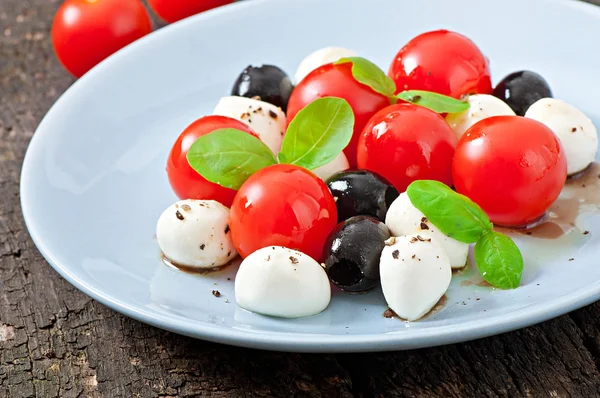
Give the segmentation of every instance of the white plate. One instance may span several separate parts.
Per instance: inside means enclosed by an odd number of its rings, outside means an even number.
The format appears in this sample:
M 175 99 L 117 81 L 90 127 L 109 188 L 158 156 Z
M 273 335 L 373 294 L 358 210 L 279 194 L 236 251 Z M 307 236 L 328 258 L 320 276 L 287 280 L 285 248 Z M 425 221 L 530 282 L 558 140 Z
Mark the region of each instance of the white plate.
M 577 220 L 577 229 L 559 239 L 547 240 L 521 235 L 517 240 L 527 261 L 522 286 L 512 291 L 499 291 L 469 283 L 477 281 L 474 270 L 454 278 L 444 308 L 420 322 L 408 323 L 382 317 L 386 306 L 380 290 L 361 295 L 335 293 L 330 307 L 320 315 L 300 320 L 280 320 L 249 313 L 236 307 L 233 291 L 234 268 L 211 276 L 191 276 L 162 265 L 154 235 L 156 219 L 175 198 L 166 179 L 165 164 L 170 147 L 181 130 L 198 117 L 209 114 L 220 97 L 228 94 L 237 74 L 248 64 L 270 63 L 281 66 L 291 75 L 303 57 L 317 48 L 332 45 L 348 47 L 386 68 L 398 49 L 417 33 L 445 27 L 470 36 L 491 60 L 495 82 L 513 70 L 529 68 L 546 76 L 556 96 L 580 107 L 598 123 L 600 53 L 595 49 L 600 32 L 600 9 L 574 1 L 542 0 L 507 0 L 503 1 L 457 0 L 396 1 L 392 0 L 258 0 L 238 3 L 168 26 L 119 52 L 74 84 L 51 109 L 34 135 L 23 166 L 21 191 L 24 216 L 33 240 L 50 264 L 68 281 L 97 300 L 122 313 L 158 327 L 207 340 L 263 349 L 322 352 L 395 350 L 437 345 L 482 337 L 526 326 L 562 314 L 600 298 L 600 219 L 590 204 Z M 210 294 L 213 288 L 223 293 L 219 299 Z

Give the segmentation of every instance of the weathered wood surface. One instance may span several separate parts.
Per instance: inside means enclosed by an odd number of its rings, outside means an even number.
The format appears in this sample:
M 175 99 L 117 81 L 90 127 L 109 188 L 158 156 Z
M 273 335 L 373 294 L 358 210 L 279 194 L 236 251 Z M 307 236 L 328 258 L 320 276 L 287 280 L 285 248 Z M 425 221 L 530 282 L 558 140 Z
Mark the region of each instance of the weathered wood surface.
M 55 0 L 0 0 L 0 397 L 97 397 L 212 396 L 220 397 L 279 396 L 337 396 L 341 397 L 448 396 L 454 397 L 475 396 L 600 396 L 600 304 L 596 304 L 557 319 L 516 332 L 464 344 L 406 352 L 352 355 L 307 355 L 261 352 L 212 344 L 164 332 L 117 314 L 85 296 L 66 282 L 47 265 L 32 243 L 23 224 L 19 202 L 19 175 L 24 152 L 36 126 L 54 101 L 73 81 L 54 59 L 48 32 L 54 12 L 59 2 Z

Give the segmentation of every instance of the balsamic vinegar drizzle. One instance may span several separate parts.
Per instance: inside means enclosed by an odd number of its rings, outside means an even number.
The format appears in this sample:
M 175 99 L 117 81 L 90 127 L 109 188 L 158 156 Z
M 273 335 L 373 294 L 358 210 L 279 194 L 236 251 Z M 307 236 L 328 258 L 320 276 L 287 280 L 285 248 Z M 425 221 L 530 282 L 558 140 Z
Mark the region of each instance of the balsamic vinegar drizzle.
M 537 238 L 548 239 L 556 239 L 576 229 L 576 218 L 583 213 L 600 213 L 600 163 L 594 162 L 584 171 L 568 179 L 562 192 L 557 201 L 553 204 L 544 218 L 533 227 L 525 229 L 511 229 L 510 232 L 532 236 Z

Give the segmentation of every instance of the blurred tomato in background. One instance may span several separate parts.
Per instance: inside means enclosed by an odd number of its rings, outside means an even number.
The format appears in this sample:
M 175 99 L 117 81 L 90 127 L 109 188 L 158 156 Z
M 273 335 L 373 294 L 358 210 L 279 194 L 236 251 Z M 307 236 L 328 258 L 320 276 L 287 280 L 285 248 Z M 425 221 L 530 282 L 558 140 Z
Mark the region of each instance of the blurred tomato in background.
M 66 69 L 76 77 L 80 77 L 100 62 L 117 51 L 152 31 L 152 22 L 149 14 L 141 0 L 66 0 L 59 8 L 55 16 L 52 27 L 52 40 L 57 57 Z M 207 10 L 235 2 L 235 0 L 148 0 L 151 9 L 162 19 L 168 23 L 174 22 Z
M 207 10 L 232 3 L 236 0 L 148 0 L 149 5 L 160 18 L 169 23 L 172 23 Z
M 152 31 L 152 26 L 150 18 L 143 4 L 138 0 L 66 0 L 58 10 L 52 25 L 52 40 L 57 56 L 66 69 L 78 78 L 98 63 L 118 50 Z

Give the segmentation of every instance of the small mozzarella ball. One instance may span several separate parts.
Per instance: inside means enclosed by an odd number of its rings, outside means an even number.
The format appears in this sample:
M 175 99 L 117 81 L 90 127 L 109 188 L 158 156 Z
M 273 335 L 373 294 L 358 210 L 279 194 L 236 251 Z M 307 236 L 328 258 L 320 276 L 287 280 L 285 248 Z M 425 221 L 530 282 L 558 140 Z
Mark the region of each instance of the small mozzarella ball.
M 324 181 L 328 180 L 332 176 L 339 172 L 347 170 L 349 167 L 349 163 L 347 158 L 342 151 L 335 159 L 328 163 L 311 171 Z
M 252 98 L 230 96 L 221 98 L 213 112 L 214 115 L 227 116 L 238 120 L 246 124 L 253 129 L 262 141 L 277 155 L 280 151 L 287 124 L 286 116 L 282 109 L 269 103 Z
M 321 66 L 329 63 L 336 62 L 342 58 L 358 56 L 354 51 L 339 47 L 326 47 L 316 51 L 307 56 L 300 64 L 295 74 L 295 78 L 296 84 L 300 83 L 309 73 Z
M 450 263 L 445 251 L 431 240 L 425 239 L 419 235 L 410 235 L 392 238 L 388 241 L 391 245 L 385 247 L 382 253 L 380 263 L 380 274 L 383 293 L 389 307 L 400 317 L 409 321 L 417 320 L 427 314 L 436 304 L 448 289 L 452 275 Z
M 507 115 L 514 116 L 515 112 L 511 109 L 509 105 L 494 96 L 485 94 L 476 94 L 468 97 L 469 109 L 462 112 L 449 114 L 446 117 L 446 121 L 455 132 L 459 139 L 468 129 L 476 123 L 486 118 L 493 116 Z
M 552 130 L 559 138 L 564 148 L 567 161 L 567 171 L 568 175 L 572 175 L 582 171 L 594 161 L 598 147 L 598 137 L 596 129 L 591 120 L 583 113 L 573 106 L 563 101 L 552 98 L 544 98 L 539 100 L 529 107 L 529 108 L 524 116 L 538 121 L 544 124 Z
M 445 250 L 450 261 L 452 268 L 460 268 L 465 267 L 469 250 L 469 245 L 449 237 L 443 233 L 425 217 L 423 213 L 412 204 L 406 192 L 403 192 L 392 204 L 387 213 L 385 222 L 393 236 L 403 236 L 417 233 L 422 236 L 431 238 L 441 247 Z
M 208 268 L 223 266 L 238 255 L 232 243 L 229 225 L 229 209 L 218 202 L 211 200 L 181 200 L 172 205 L 163 212 L 158 221 L 156 232 L 158 243 L 165 257 L 173 263 L 189 267 Z
M 244 259 L 237 273 L 235 280 L 235 290 L 236 300 L 239 306 L 249 311 L 265 315 L 287 318 L 296 318 L 314 315 L 323 311 L 329 305 L 331 294 L 329 280 L 322 266 L 310 257 L 297 251 L 278 246 L 269 246 L 256 251 Z

